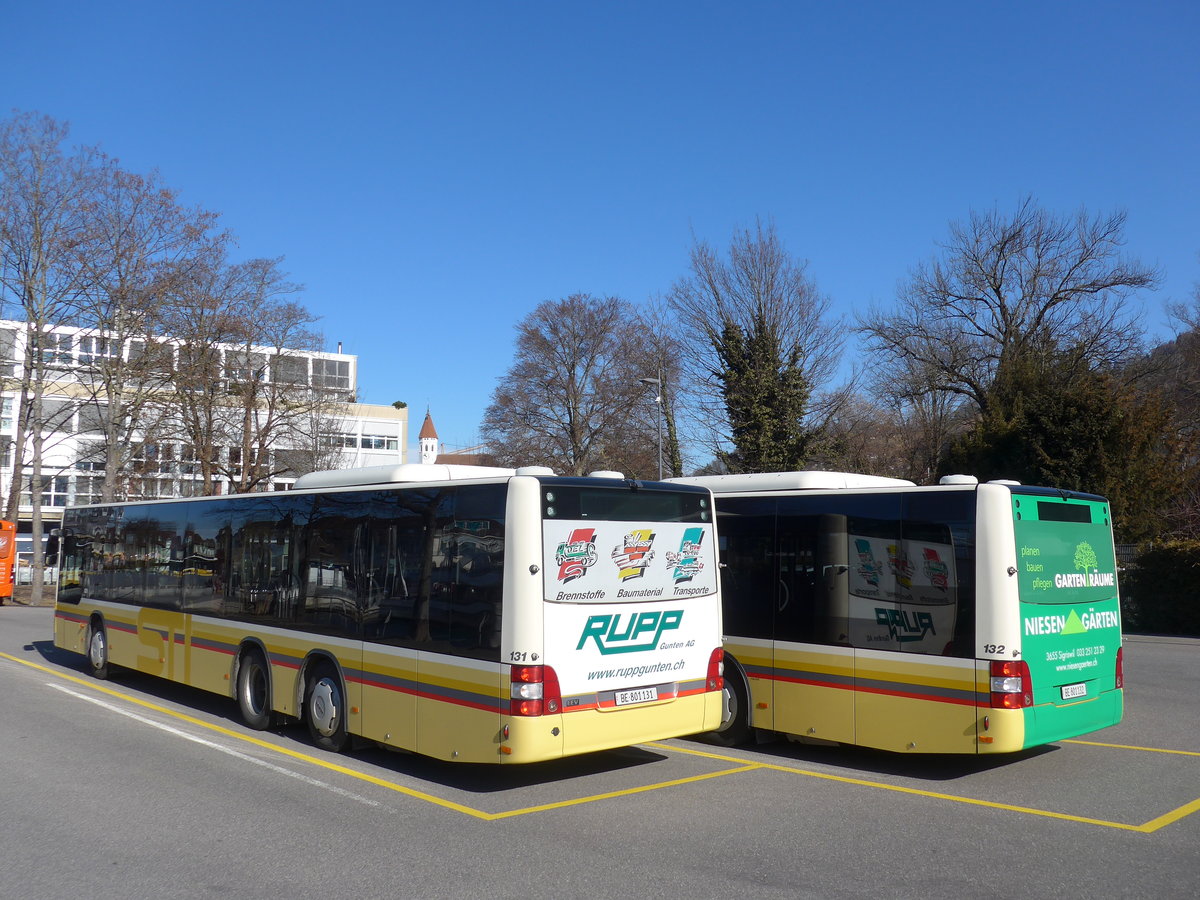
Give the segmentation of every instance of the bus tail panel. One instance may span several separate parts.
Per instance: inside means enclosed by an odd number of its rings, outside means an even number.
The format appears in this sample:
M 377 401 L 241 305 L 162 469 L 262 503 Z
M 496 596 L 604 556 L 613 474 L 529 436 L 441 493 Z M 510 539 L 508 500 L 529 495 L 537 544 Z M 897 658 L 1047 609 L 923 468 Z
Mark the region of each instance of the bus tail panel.
M 1021 658 L 1028 667 L 1032 691 L 1032 705 L 1026 709 L 1025 746 L 1035 746 L 1105 728 L 1120 721 L 1123 711 L 1122 687 L 1117 678 L 1122 636 L 1112 529 L 1107 501 L 1094 498 L 1051 496 L 1018 490 L 1013 493 L 1012 510 L 1019 565 L 1017 575 L 1020 617 Z

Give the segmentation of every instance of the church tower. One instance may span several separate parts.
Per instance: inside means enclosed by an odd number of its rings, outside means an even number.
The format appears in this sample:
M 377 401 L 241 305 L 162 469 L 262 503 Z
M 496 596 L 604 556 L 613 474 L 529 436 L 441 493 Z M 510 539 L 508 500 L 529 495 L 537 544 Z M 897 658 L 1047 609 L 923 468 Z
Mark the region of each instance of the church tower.
M 431 465 L 436 462 L 438 454 L 438 436 L 428 409 L 419 434 L 419 447 L 420 463 L 424 465 Z

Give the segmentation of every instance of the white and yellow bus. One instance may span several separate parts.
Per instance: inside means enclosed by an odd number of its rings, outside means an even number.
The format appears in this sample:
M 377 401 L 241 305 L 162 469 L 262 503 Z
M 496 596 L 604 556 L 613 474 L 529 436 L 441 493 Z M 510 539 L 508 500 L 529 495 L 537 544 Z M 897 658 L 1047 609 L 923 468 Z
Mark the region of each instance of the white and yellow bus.
M 404 465 L 304 475 L 290 491 L 210 498 L 96 505 L 66 510 L 62 528 L 62 571 L 55 616 L 55 646 L 84 654 L 91 673 L 103 679 L 114 665 L 234 697 L 246 724 L 259 730 L 278 720 L 303 719 L 318 746 L 339 752 L 355 738 L 446 760 L 470 762 L 534 762 L 716 728 L 721 714 L 721 616 L 710 491 L 704 488 L 627 480 L 612 472 L 584 478 L 554 477 L 548 469 L 503 470 L 461 466 Z
M 679 479 L 715 491 L 725 613 L 725 695 L 722 725 L 713 738 L 735 744 L 755 728 L 801 738 L 905 752 L 954 753 L 1009 752 L 1079 735 L 1120 722 L 1123 709 L 1122 637 L 1110 508 L 1099 496 L 952 475 L 933 487 L 901 480 L 828 472 L 795 472 Z

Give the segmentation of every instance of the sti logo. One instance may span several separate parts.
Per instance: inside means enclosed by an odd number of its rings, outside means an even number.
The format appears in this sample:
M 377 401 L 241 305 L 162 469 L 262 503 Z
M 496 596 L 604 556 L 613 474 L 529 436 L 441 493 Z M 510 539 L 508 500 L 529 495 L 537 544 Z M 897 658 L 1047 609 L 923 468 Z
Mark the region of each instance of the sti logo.
M 651 529 L 638 529 L 625 535 L 622 544 L 613 549 L 611 556 L 618 569 L 618 578 L 623 582 L 642 577 L 654 557 L 653 544 L 656 535 Z
M 559 566 L 558 580 L 564 584 L 582 577 L 597 560 L 594 528 L 579 528 L 572 531 L 567 540 L 558 545 L 554 559 Z
M 582 650 L 591 638 L 601 654 L 606 655 L 651 650 L 655 649 L 663 632 L 679 628 L 684 612 L 680 610 L 650 612 L 591 615 L 586 622 L 577 645 L 577 650 Z
M 690 581 L 704 569 L 704 563 L 699 558 L 704 532 L 702 528 L 694 527 L 686 530 L 681 540 L 679 552 L 668 551 L 665 555 L 668 567 L 674 567 L 673 579 L 676 584 Z

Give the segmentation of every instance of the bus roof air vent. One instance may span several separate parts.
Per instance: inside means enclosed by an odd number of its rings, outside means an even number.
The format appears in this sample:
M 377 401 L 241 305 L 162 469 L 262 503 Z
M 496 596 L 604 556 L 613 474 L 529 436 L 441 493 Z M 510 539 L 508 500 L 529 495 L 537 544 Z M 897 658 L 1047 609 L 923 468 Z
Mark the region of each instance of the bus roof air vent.
M 515 474 L 519 476 L 552 476 L 556 474 L 552 468 L 545 466 L 524 466 L 516 468 Z
M 939 480 L 939 485 L 977 485 L 979 482 L 977 477 L 971 475 L 957 474 L 943 476 Z
M 625 475 L 619 472 L 610 470 L 599 470 L 588 473 L 588 477 L 621 480 L 625 480 Z

